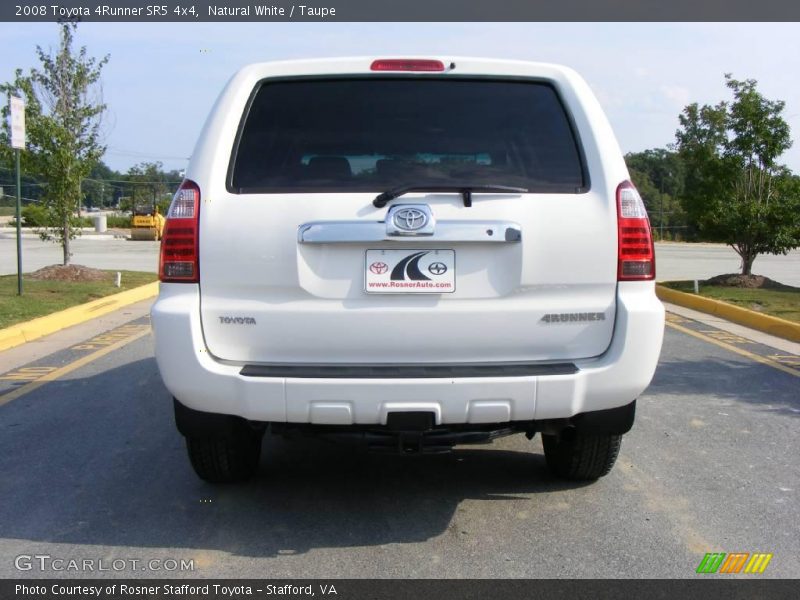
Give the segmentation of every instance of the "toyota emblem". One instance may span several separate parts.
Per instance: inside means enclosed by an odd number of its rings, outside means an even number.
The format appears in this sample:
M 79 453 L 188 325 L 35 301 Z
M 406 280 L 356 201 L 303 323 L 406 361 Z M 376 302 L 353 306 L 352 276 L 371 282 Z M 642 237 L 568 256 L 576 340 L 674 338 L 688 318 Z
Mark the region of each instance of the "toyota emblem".
M 375 274 L 382 274 L 388 271 L 388 265 L 385 263 L 377 261 L 379 262 L 373 262 L 369 267 L 370 271 Z
M 399 229 L 407 231 L 415 231 L 424 227 L 428 221 L 428 217 L 423 211 L 416 208 L 403 208 L 394 212 L 393 219 L 394 225 Z

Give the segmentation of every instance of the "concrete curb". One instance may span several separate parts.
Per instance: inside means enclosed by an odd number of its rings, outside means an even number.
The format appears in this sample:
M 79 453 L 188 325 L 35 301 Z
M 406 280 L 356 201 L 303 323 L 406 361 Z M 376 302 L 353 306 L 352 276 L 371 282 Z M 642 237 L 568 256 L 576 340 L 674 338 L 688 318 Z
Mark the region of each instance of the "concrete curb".
M 109 313 L 125 306 L 156 296 L 158 292 L 159 283 L 156 281 L 151 283 L 116 294 L 108 296 L 80 305 L 74 306 L 58 312 L 0 330 L 0 351 L 14 347 L 66 328 Z
M 762 314 L 724 302 L 674 290 L 657 284 L 656 289 L 657 295 L 661 300 L 703 312 L 718 316 L 729 321 L 779 337 L 796 342 L 800 342 L 800 324 L 780 318 Z

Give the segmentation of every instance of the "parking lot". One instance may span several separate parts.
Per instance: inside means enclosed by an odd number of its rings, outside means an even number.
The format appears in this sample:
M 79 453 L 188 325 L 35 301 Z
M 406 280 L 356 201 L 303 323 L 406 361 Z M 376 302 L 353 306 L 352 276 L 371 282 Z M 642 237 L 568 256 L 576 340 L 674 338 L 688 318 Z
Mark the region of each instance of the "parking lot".
M 670 314 L 659 370 L 650 389 L 639 400 L 636 426 L 624 439 L 621 456 L 610 475 L 591 485 L 562 483 L 547 474 L 539 438 L 509 437 L 488 446 L 461 447 L 446 456 L 378 456 L 313 440 L 266 437 L 258 477 L 243 485 L 215 487 L 197 480 L 188 463 L 182 440 L 173 427 L 170 399 L 155 368 L 146 302 L 126 310 L 104 325 L 89 323 L 37 347 L 36 343 L 3 353 L 0 402 L 0 577 L 142 576 L 147 577 L 649 577 L 691 577 L 706 552 L 761 552 L 774 554 L 762 577 L 795 577 L 800 570 L 798 443 L 800 439 L 800 357 L 795 353 L 762 345 L 688 318 Z M 106 571 L 54 570 L 54 559 L 106 561 Z M 49 555 L 49 567 L 18 571 L 20 556 Z

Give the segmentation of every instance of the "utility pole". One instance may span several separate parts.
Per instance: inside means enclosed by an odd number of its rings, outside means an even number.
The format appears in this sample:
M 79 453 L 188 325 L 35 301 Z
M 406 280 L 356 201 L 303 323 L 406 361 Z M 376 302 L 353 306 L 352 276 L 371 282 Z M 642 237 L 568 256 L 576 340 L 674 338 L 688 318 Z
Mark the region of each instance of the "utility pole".
M 660 218 L 659 222 L 660 236 L 660 241 L 664 242 L 664 182 L 665 176 L 664 172 L 661 172 L 660 183 Z M 666 177 L 671 179 L 672 175 L 671 171 L 666 171 Z
M 660 217 L 659 221 L 660 235 L 659 239 L 662 243 L 664 240 L 664 212 L 663 207 L 664 203 L 663 192 L 663 175 L 660 184 Z

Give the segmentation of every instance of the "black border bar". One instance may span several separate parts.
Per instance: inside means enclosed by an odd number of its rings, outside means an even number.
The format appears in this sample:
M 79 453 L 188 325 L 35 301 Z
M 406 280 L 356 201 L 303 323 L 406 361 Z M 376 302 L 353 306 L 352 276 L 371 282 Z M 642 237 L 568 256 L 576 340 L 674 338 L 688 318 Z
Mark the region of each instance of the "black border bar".
M 471 580 L 399 580 L 395 579 L 365 580 L 340 579 L 316 580 L 156 579 L 36 579 L 0 581 L 0 598 L 7 600 L 35 599 L 80 600 L 91 598 L 98 600 L 136 600 L 145 598 L 171 600 L 268 600 L 276 598 L 283 600 L 309 600 L 308 589 L 314 591 L 314 600 L 418 600 L 422 598 L 435 598 L 439 600 L 483 600 L 493 598 L 507 600 L 540 599 L 589 600 L 617 600 L 624 598 L 656 600 L 677 599 L 685 600 L 702 599 L 750 600 L 755 598 L 790 599 L 797 598 L 797 581 L 733 576 L 726 579 L 708 579 L 704 576 L 686 573 L 695 577 L 679 580 L 622 580 L 606 579 L 558 580 L 551 579 Z M 37 586 L 46 593 L 19 593 L 16 585 Z M 123 586 L 149 588 L 148 593 L 123 593 Z M 100 593 L 85 592 L 68 593 L 69 589 L 83 588 L 100 588 Z M 276 593 L 283 586 L 290 586 L 299 593 Z M 175 593 L 175 589 L 195 588 L 195 592 Z M 241 592 L 227 594 L 214 585 Z M 335 587 L 335 594 L 330 592 L 330 586 Z
M 331 0 L 161 0 L 151 3 L 129 0 L 12 0 L 0 3 L 0 21 L 25 22 L 73 19 L 89 22 L 282 22 L 535 22 L 677 22 L 757 22 L 800 21 L 800 3 L 794 0 L 639 0 Z

